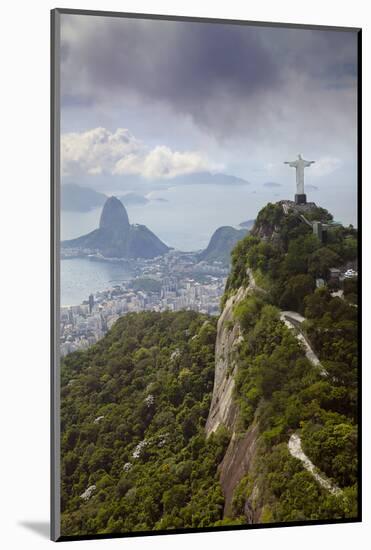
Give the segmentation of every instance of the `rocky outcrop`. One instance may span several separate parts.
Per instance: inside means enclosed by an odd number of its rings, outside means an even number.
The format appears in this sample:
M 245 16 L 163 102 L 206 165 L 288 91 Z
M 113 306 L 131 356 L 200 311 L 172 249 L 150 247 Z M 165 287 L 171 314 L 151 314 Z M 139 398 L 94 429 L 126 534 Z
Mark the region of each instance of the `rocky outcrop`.
M 251 470 L 256 453 L 259 432 L 257 422 L 253 422 L 247 431 L 243 433 L 237 432 L 238 408 L 233 398 L 233 393 L 238 366 L 237 357 L 237 347 L 241 340 L 242 336 L 239 324 L 234 318 L 234 308 L 245 298 L 247 294 L 256 290 L 254 278 L 250 276 L 250 281 L 247 288 L 240 287 L 238 291 L 228 299 L 218 322 L 215 357 L 215 375 L 212 401 L 206 425 L 206 432 L 207 436 L 216 431 L 220 425 L 224 425 L 232 434 L 230 441 L 223 459 L 219 466 L 219 474 L 225 500 L 224 511 L 224 517 L 231 517 L 233 494 L 240 480 Z M 248 523 L 258 522 L 259 510 L 255 508 L 253 500 L 249 499 L 246 503 L 245 517 Z M 258 488 L 254 488 L 255 494 Z
M 246 295 L 249 290 L 242 287 L 236 293 L 228 299 L 221 315 L 218 321 L 215 354 L 215 373 L 213 394 L 209 414 L 206 425 L 206 435 L 208 436 L 213 432 L 222 424 L 232 431 L 234 428 L 237 411 L 236 406 L 233 402 L 234 377 L 237 366 L 235 355 L 236 349 L 241 337 L 240 326 L 233 320 L 233 312 L 234 308 Z
M 170 250 L 160 239 L 145 226 L 137 224 L 130 225 L 128 216 L 126 210 L 121 201 L 114 197 L 109 197 L 104 205 L 100 220 L 99 228 L 87 234 L 71 240 L 61 242 L 62 249 L 76 249 L 84 254 L 98 253 L 104 257 L 109 258 L 153 258 L 164 254 Z
M 96 485 L 90 485 L 80 496 L 80 498 L 85 501 L 88 501 L 92 496 L 96 489 Z
M 99 229 L 107 229 L 124 233 L 128 231 L 130 227 L 128 215 L 126 210 L 120 200 L 113 196 L 108 198 L 104 205 L 100 218 Z
M 231 439 L 223 459 L 219 467 L 220 482 L 222 487 L 225 501 L 224 506 L 224 517 L 230 517 L 232 514 L 232 503 L 234 491 L 241 480 L 251 469 L 256 455 L 259 431 L 257 422 L 253 422 L 247 431 L 241 434 L 234 432 Z M 255 523 L 259 520 L 260 510 L 255 506 L 256 495 L 258 487 L 254 486 L 252 497 L 246 501 L 245 508 L 245 516 L 248 523 Z

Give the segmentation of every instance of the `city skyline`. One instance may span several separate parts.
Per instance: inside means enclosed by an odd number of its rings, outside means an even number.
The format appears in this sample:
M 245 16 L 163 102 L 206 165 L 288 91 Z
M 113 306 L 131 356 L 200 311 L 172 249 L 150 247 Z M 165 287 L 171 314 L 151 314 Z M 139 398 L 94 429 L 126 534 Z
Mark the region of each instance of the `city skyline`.
M 86 349 L 104 336 L 120 316 L 143 311 L 173 311 L 190 310 L 217 316 L 220 312 L 220 303 L 229 269 L 216 262 L 199 262 L 196 255 L 172 251 L 164 256 L 148 260 L 135 262 L 135 273 L 129 281 L 109 285 L 106 289 L 95 289 L 79 304 L 61 306 L 60 323 L 60 350 L 62 356 L 77 350 Z

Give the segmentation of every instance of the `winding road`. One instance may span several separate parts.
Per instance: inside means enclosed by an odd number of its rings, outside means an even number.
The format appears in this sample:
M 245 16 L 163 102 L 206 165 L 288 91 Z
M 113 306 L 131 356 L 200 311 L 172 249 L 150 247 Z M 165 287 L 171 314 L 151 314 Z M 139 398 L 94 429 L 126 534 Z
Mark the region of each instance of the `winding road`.
M 288 449 L 291 455 L 302 462 L 303 466 L 323 488 L 329 491 L 331 495 L 339 496 L 343 494 L 341 489 L 334 484 L 323 475 L 318 470 L 303 451 L 300 437 L 297 433 L 293 433 L 288 442 Z M 280 318 L 289 329 L 294 331 L 298 340 L 303 346 L 305 350 L 305 354 L 310 363 L 319 369 L 320 374 L 327 377 L 328 373 L 321 363 L 318 357 L 312 348 L 310 343 L 303 333 L 300 326 L 306 319 L 297 312 L 291 311 L 280 311 Z M 247 274 L 249 277 L 249 289 L 256 290 L 266 293 L 264 289 L 260 288 L 256 283 L 252 270 L 247 267 Z
M 294 330 L 296 334 L 297 339 L 301 342 L 304 347 L 306 356 L 311 363 L 319 369 L 322 376 L 328 376 L 326 369 L 322 366 L 318 357 L 312 348 L 310 343 L 301 330 L 300 325 L 307 319 L 298 313 L 293 311 L 280 311 L 280 318 L 290 330 Z M 246 271 L 249 278 L 248 290 L 259 291 L 266 294 L 268 292 L 257 285 L 254 276 L 252 269 L 248 267 Z
M 313 477 L 321 486 L 327 490 L 333 495 L 338 496 L 342 495 L 342 490 L 325 477 L 323 474 L 320 474 L 315 466 L 305 454 L 302 448 L 300 436 L 295 433 L 291 435 L 288 444 L 288 448 L 291 455 L 302 462 L 303 466 Z
M 324 367 L 322 366 L 318 357 L 312 348 L 310 343 L 301 330 L 300 326 L 306 319 L 297 312 L 289 311 L 281 311 L 280 318 L 290 330 L 294 330 L 296 334 L 297 339 L 301 342 L 305 350 L 305 354 L 307 358 L 313 365 L 319 369 L 321 375 L 327 377 L 328 373 Z

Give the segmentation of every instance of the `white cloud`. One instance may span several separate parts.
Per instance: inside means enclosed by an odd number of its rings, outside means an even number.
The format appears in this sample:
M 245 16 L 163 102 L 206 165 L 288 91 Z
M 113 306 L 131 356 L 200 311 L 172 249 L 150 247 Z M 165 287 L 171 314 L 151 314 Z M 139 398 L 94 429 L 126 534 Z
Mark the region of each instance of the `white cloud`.
M 183 152 L 173 151 L 165 146 L 157 146 L 146 154 L 141 156 L 133 154 L 127 156 L 118 161 L 113 172 L 119 174 L 131 173 L 132 174 L 139 174 L 148 179 L 171 178 L 181 175 L 208 170 L 213 168 L 208 161 L 196 152 Z
M 172 178 L 180 175 L 209 170 L 216 170 L 222 167 L 210 163 L 207 158 L 198 152 L 192 151 L 181 152 L 172 150 L 165 146 L 157 146 L 149 150 L 145 145 L 134 137 L 127 129 L 119 128 L 113 132 L 101 127 L 84 132 L 63 134 L 61 138 L 61 149 L 62 175 L 69 176 L 82 174 L 95 175 L 104 173 L 111 174 L 133 174 L 140 175 L 147 179 Z
M 310 167 L 311 173 L 314 177 L 321 177 L 326 176 L 332 173 L 340 167 L 342 163 L 341 160 L 335 157 L 326 156 L 316 160 L 314 164 Z
M 143 146 L 127 129 L 118 128 L 114 134 L 107 129 L 99 127 L 85 132 L 77 133 L 67 133 L 62 135 L 61 140 L 61 151 L 62 175 L 74 175 L 83 173 L 92 175 L 107 172 L 111 172 L 118 159 L 133 154 L 138 154 L 141 150 Z

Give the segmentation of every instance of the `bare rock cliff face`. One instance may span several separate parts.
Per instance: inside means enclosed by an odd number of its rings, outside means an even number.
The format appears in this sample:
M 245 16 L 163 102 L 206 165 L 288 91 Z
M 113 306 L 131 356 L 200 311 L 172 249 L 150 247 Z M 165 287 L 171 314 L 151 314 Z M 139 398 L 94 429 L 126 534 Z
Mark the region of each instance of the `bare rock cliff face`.
M 225 499 L 224 517 L 232 517 L 232 501 L 234 491 L 240 481 L 250 470 L 255 456 L 259 432 L 257 422 L 252 423 L 246 433 L 237 433 L 238 408 L 233 398 L 233 393 L 238 365 L 236 349 L 242 337 L 239 325 L 233 317 L 233 311 L 235 306 L 244 299 L 247 294 L 252 291 L 254 286 L 251 282 L 247 288 L 242 287 L 231 297 L 227 301 L 218 322 L 215 357 L 215 375 L 212 401 L 206 425 L 206 435 L 208 436 L 223 424 L 233 434 L 223 459 L 219 466 L 219 476 Z M 246 501 L 245 514 L 247 523 L 255 523 L 259 521 L 260 512 L 254 505 L 254 501 Z M 255 494 L 259 488 L 254 487 Z
M 236 418 L 237 410 L 233 401 L 234 375 L 237 366 L 234 356 L 235 349 L 241 337 L 239 325 L 233 319 L 233 308 L 237 304 L 245 297 L 248 290 L 241 287 L 233 296 L 228 299 L 221 315 L 218 321 L 215 354 L 215 373 L 213 394 L 209 414 L 206 425 L 206 435 L 208 436 L 218 428 L 222 424 L 230 430 L 233 430 Z
M 234 432 L 230 441 L 229 445 L 219 468 L 220 481 L 225 499 L 224 508 L 224 517 L 231 517 L 233 512 L 232 507 L 233 494 L 236 487 L 243 477 L 251 471 L 256 454 L 259 431 L 258 424 L 254 421 L 245 433 L 241 434 Z M 258 493 L 258 487 L 255 483 L 251 498 L 245 501 L 245 515 L 247 523 L 258 523 L 261 511 L 255 504 Z

